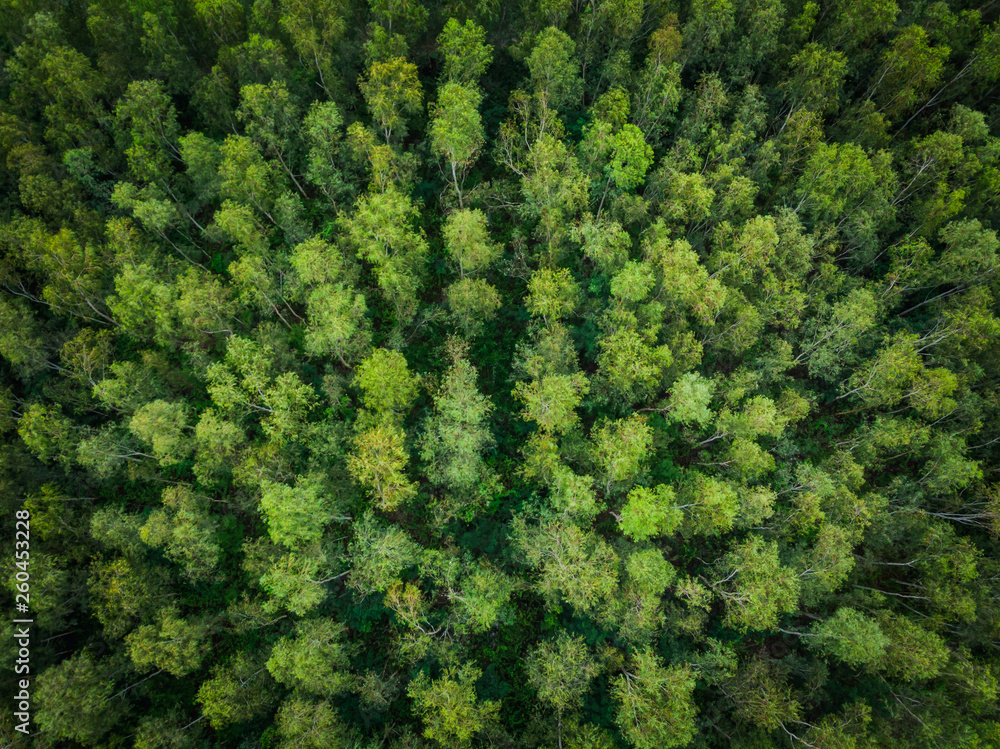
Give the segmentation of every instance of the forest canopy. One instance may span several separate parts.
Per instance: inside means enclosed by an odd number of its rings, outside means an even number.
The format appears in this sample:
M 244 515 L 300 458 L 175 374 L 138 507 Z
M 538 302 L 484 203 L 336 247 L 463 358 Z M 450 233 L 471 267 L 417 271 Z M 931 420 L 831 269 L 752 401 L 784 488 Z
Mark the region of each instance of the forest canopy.
M 16 730 L 10 703 L 0 713 L 4 746 L 286 749 L 532 749 L 902 749 L 1000 746 L 1000 27 L 997 3 L 915 0 L 370 0 L 0 0 L 0 488 L 3 694 L 16 694 L 15 595 L 31 588 L 30 736 Z M 14 518 L 30 518 L 30 556 L 15 544 Z

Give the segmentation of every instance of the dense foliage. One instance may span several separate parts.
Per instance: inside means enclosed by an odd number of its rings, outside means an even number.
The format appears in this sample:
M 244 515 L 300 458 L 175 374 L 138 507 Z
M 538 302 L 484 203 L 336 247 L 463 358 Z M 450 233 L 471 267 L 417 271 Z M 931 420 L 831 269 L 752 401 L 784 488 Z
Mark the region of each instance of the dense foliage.
M 31 512 L 32 737 L 15 732 L 9 704 L 0 713 L 5 747 L 537 747 L 571 749 L 703 747 L 849 749 L 1000 746 L 1000 272 L 1000 6 L 956 0 L 451 0 L 426 6 L 407 0 L 1 0 L 0 8 L 0 498 L 5 619 L 0 623 L 5 694 L 13 694 L 14 512 Z

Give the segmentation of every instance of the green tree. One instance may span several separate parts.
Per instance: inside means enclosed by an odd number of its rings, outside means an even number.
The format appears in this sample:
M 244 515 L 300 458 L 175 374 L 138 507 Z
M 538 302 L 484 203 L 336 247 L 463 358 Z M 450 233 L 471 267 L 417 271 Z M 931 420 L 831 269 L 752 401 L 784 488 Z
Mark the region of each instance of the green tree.
M 476 384 L 477 374 L 461 348 L 452 348 L 453 363 L 445 375 L 439 391 L 434 398 L 434 413 L 426 420 L 421 441 L 421 457 L 427 465 L 427 476 L 434 482 L 460 492 L 469 492 L 482 478 L 486 470 L 482 453 L 494 442 L 487 425 L 492 408 L 491 402 L 478 391 Z
M 374 17 L 384 26 L 388 33 L 393 33 L 393 25 L 395 21 L 396 26 L 411 33 L 423 30 L 428 14 L 427 9 L 411 0 L 369 0 L 369 6 Z
M 352 525 L 354 536 L 348 548 L 348 556 L 351 566 L 348 584 L 365 594 L 385 590 L 398 579 L 403 569 L 418 562 L 421 548 L 402 530 L 396 527 L 382 525 L 369 511 Z
M 186 169 L 185 173 L 190 183 L 195 196 L 201 205 L 212 201 L 218 196 L 221 189 L 221 177 L 219 173 L 222 157 L 220 146 L 201 132 L 192 132 L 178 139 L 180 155 Z
M 198 690 L 197 699 L 213 727 L 221 727 L 250 720 L 272 706 L 274 699 L 274 685 L 264 667 L 251 659 L 244 653 L 237 653 L 234 657 L 214 668 L 211 677 L 203 682 Z
M 676 577 L 676 571 L 659 550 L 650 548 L 631 553 L 625 560 L 625 565 L 629 581 L 636 586 L 642 595 L 657 599 L 663 594 Z
M 124 676 L 124 669 L 112 659 L 100 659 L 87 650 L 82 650 L 42 672 L 38 677 L 35 693 L 38 707 L 37 720 L 45 732 L 62 739 L 87 743 L 98 742 L 125 716 L 127 705 L 120 702 L 114 702 L 116 677 Z
M 665 667 L 650 648 L 634 653 L 631 662 L 613 682 L 612 693 L 617 706 L 615 720 L 622 732 L 629 742 L 638 749 L 652 749 L 656 747 L 673 747 L 686 745 L 695 736 L 695 717 L 698 710 L 691 700 L 696 681 L 690 667 L 676 666 Z
M 327 198 L 336 205 L 351 188 L 343 167 L 343 156 L 345 148 L 343 137 L 343 117 L 337 105 L 332 102 L 312 102 L 302 122 L 301 136 L 307 149 L 305 178 L 312 184 L 320 189 Z
M 722 479 L 701 473 L 694 473 L 684 485 L 681 494 L 681 506 L 687 508 L 689 512 L 682 530 L 687 534 L 720 535 L 728 532 L 732 529 L 740 509 L 739 496 L 733 485 Z
M 656 324 L 643 329 L 638 318 L 626 309 L 614 308 L 603 319 L 604 335 L 597 341 L 600 349 L 598 361 L 602 378 L 607 387 L 618 402 L 627 405 L 648 397 L 658 390 L 668 367 L 673 361 L 673 354 L 667 344 L 657 345 L 658 331 Z
M 214 404 L 223 412 L 263 414 L 261 425 L 265 435 L 280 443 L 301 434 L 301 428 L 308 412 L 314 405 L 314 391 L 293 372 L 285 372 L 275 377 L 273 373 L 274 363 L 262 345 L 248 338 L 233 335 L 228 341 L 225 360 L 214 362 L 207 367 L 208 392 Z
M 852 51 L 874 36 L 882 35 L 892 28 L 900 9 L 895 0 L 882 0 L 870 3 L 857 0 L 842 0 L 838 5 L 838 11 L 827 32 L 833 46 L 841 46 Z
M 245 441 L 245 434 L 238 424 L 224 418 L 214 409 L 210 408 L 201 412 L 199 419 L 194 429 L 194 439 L 195 461 L 193 471 L 200 484 L 209 486 L 216 482 L 224 473 L 226 468 L 232 466 L 240 446 Z
M 601 670 L 597 660 L 591 653 L 584 639 L 561 632 L 555 640 L 543 642 L 528 654 L 525 664 L 529 682 L 538 694 L 539 699 L 552 707 L 560 717 L 566 711 L 580 708 L 593 680 Z
M 808 640 L 809 645 L 833 656 L 852 666 L 863 666 L 879 662 L 890 640 L 882 632 L 877 621 L 851 608 L 841 607 L 829 618 L 811 629 L 812 638 Z
M 179 486 L 165 488 L 162 495 L 162 506 L 154 509 L 140 530 L 142 541 L 150 546 L 163 548 L 166 556 L 181 565 L 188 576 L 194 579 L 206 579 L 213 574 L 222 556 L 222 549 L 218 539 L 219 521 L 209 510 L 209 498 L 194 492 L 188 487 Z
M 481 671 L 468 662 L 456 669 L 446 669 L 440 678 L 431 680 L 423 670 L 408 686 L 407 694 L 413 700 L 414 710 L 424 723 L 424 736 L 446 746 L 469 746 L 476 735 L 498 716 L 500 704 L 492 701 L 477 701 L 475 683 L 481 675 Z
M 727 288 L 717 279 L 711 277 L 688 242 L 683 239 L 671 240 L 665 224 L 655 224 L 646 241 L 644 252 L 647 258 L 657 266 L 662 279 L 660 295 L 672 305 L 692 314 L 703 324 L 712 324 L 722 308 L 727 296 Z
M 931 679 L 938 675 L 950 658 L 949 648 L 940 635 L 930 631 L 900 614 L 881 610 L 876 617 L 881 632 L 887 640 L 876 665 L 882 668 L 893 678 L 908 682 Z
M 268 481 L 262 482 L 260 503 L 271 540 L 294 551 L 320 540 L 325 526 L 333 517 L 332 502 L 320 479 L 315 476 L 298 476 L 294 486 Z
M 628 257 L 631 244 L 631 237 L 618 222 L 605 220 L 599 222 L 593 221 L 585 221 L 580 228 L 580 236 L 583 252 L 597 267 L 601 272 L 607 275 L 612 275 L 624 265 Z
M 524 199 L 523 213 L 530 219 L 539 221 L 536 232 L 545 241 L 548 260 L 553 261 L 561 255 L 562 246 L 571 234 L 569 228 L 577 214 L 585 207 L 591 182 L 580 166 L 579 160 L 564 141 L 543 129 L 529 149 L 523 162 L 514 156 L 514 147 L 509 139 L 525 137 L 519 132 L 503 132 L 499 147 L 501 156 L 509 168 L 521 177 L 521 189 Z
M 722 687 L 734 708 L 735 717 L 742 723 L 769 731 L 776 731 L 786 725 L 799 722 L 803 708 L 788 683 L 788 670 L 775 660 L 757 655 L 742 665 L 733 678 L 723 683 Z
M 787 91 L 793 110 L 801 107 L 815 111 L 820 114 L 835 113 L 839 107 L 839 97 L 847 69 L 847 58 L 842 52 L 832 51 L 817 43 L 811 41 L 790 60 L 796 73 L 784 85 Z
M 799 581 L 792 571 L 780 564 L 777 543 L 765 541 L 759 537 L 753 537 L 734 546 L 720 561 L 720 571 L 725 574 L 713 583 L 713 587 L 721 597 L 726 607 L 725 625 L 745 632 L 752 629 L 773 629 L 777 627 L 778 617 L 795 610 L 798 605 Z
M 304 196 L 305 192 L 293 169 L 293 157 L 297 144 L 297 133 L 301 117 L 299 108 L 285 85 L 280 82 L 273 82 L 267 85 L 253 84 L 243 87 L 240 92 L 241 104 L 237 111 L 237 118 L 244 123 L 245 131 L 261 148 L 265 155 L 274 156 L 285 173 Z
M 154 666 L 175 676 L 182 677 L 199 668 L 209 649 L 206 640 L 211 630 L 205 622 L 197 622 L 181 617 L 175 607 L 160 610 L 156 625 L 142 625 L 129 634 L 126 640 L 132 660 L 138 668 L 145 669 Z
M 321 618 L 303 621 L 298 624 L 294 635 L 287 635 L 278 640 L 272 649 L 266 668 L 277 681 L 291 687 L 297 687 L 313 694 L 328 697 L 341 693 L 352 686 L 353 680 L 349 672 L 351 656 L 355 649 L 346 641 L 347 628 L 334 620 Z
M 400 57 L 393 57 L 382 61 L 375 60 L 371 63 L 365 75 L 359 80 L 358 84 L 372 117 L 387 142 L 391 141 L 394 135 L 401 140 L 406 134 L 405 118 L 419 109 L 422 102 L 422 88 L 417 76 L 417 67 Z
M 115 118 L 120 140 L 130 144 L 124 148 L 132 177 L 143 182 L 154 183 L 164 187 L 170 182 L 172 161 L 179 155 L 176 143 L 179 135 L 176 111 L 161 81 L 132 81 L 115 108 Z
M 274 163 L 266 160 L 252 139 L 245 136 L 229 135 L 221 146 L 222 159 L 219 166 L 220 190 L 222 196 L 253 208 L 273 223 L 277 223 L 273 213 L 281 186 L 280 173 Z
M 923 27 L 914 25 L 902 29 L 882 56 L 882 65 L 868 93 L 869 97 L 874 95 L 886 116 L 893 118 L 905 113 L 918 103 L 921 97 L 929 93 L 938 85 L 944 65 L 951 51 L 946 45 L 934 47 L 928 44 L 926 31 Z
M 641 541 L 658 536 L 670 535 L 682 522 L 682 511 L 675 503 L 675 491 L 667 485 L 661 484 L 652 489 L 640 486 L 633 488 L 629 493 L 625 504 L 619 516 L 620 526 L 624 534 L 636 541 Z
M 395 309 L 398 323 L 403 326 L 411 321 L 416 312 L 418 302 L 417 293 L 420 287 L 424 261 L 428 251 L 427 243 L 421 232 L 412 227 L 419 212 L 411 201 L 393 188 L 383 193 L 363 196 L 356 201 L 356 211 L 353 216 L 342 221 L 342 225 L 359 258 L 372 265 L 378 285 Z
M 616 590 L 618 582 L 618 559 L 612 548 L 599 536 L 591 531 L 586 531 L 567 521 L 547 521 L 538 526 L 529 526 L 523 517 L 516 517 L 513 524 L 512 541 L 530 566 L 541 571 L 537 586 L 540 593 L 553 603 L 562 599 L 582 613 L 590 612 L 599 606 Z
M 347 9 L 341 0 L 281 0 L 279 23 L 291 40 L 292 46 L 304 67 L 314 68 L 321 87 L 329 97 L 343 85 L 341 73 L 337 68 L 338 46 L 348 28 Z
M 493 61 L 493 48 L 486 43 L 486 31 L 470 19 L 461 24 L 456 18 L 449 18 L 437 39 L 439 49 L 444 56 L 445 63 L 444 76 L 447 80 L 465 85 L 475 85 Z
M 575 59 L 575 44 L 569 36 L 555 27 L 549 27 L 538 35 L 527 62 L 535 95 L 541 101 L 543 106 L 557 110 L 578 105 L 582 94 L 583 86 L 578 64 Z
M 834 226 L 848 246 L 862 257 L 870 256 L 878 231 L 894 217 L 895 211 L 891 200 L 896 191 L 897 179 L 890 165 L 888 153 L 882 152 L 869 156 L 855 143 L 829 145 L 822 143 L 817 145 L 800 178 L 796 193 L 800 200 L 795 211 L 805 211 L 814 219 Z
M 29 377 L 46 366 L 41 337 L 34 316 L 23 299 L 11 298 L 5 294 L 0 299 L 0 351 L 0 355 L 17 369 L 20 375 Z
M 277 714 L 277 729 L 281 739 L 280 745 L 283 749 L 295 747 L 303 749 L 320 749 L 324 747 L 345 745 L 350 738 L 347 730 L 340 720 L 336 709 L 328 702 L 319 702 L 311 701 L 301 695 L 294 693 L 283 702 Z
M 436 154 L 444 160 L 447 179 L 455 190 L 460 209 L 464 206 L 463 191 L 467 175 L 485 142 L 485 135 L 481 117 L 478 110 L 481 96 L 474 88 L 457 83 L 447 83 L 438 90 L 438 99 L 430 126 L 431 145 Z

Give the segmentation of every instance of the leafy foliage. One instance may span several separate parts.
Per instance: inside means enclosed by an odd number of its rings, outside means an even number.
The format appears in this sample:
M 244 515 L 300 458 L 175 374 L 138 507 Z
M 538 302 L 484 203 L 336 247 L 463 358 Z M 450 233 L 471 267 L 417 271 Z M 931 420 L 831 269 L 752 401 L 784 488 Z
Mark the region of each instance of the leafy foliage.
M 1000 239 L 1000 12 L 995 4 L 960 2 L 733 0 L 490 0 L 20 1 L 0 3 L 0 508 L 11 519 L 30 514 L 30 550 L 10 533 L 1 542 L 7 612 L 31 588 L 31 738 L 0 715 L 0 734 L 14 747 L 525 747 L 579 749 L 695 747 L 927 748 L 1000 746 L 997 633 L 1000 628 Z M 8 619 L 4 662 L 16 664 L 19 643 Z

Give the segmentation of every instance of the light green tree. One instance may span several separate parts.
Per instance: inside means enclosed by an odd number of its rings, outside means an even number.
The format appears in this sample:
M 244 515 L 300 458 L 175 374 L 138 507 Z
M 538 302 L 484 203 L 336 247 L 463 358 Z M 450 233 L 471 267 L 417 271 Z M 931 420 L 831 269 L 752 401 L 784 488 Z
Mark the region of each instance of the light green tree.
M 628 418 L 606 422 L 596 429 L 593 435 L 593 459 L 599 475 L 603 481 L 605 494 L 609 493 L 614 486 L 626 488 L 636 481 L 642 474 L 652 446 L 653 431 L 644 415 L 634 414 Z
M 618 558 L 612 548 L 599 536 L 591 531 L 586 531 L 567 521 L 547 521 L 538 526 L 529 526 L 523 517 L 516 517 L 513 523 L 512 541 L 529 565 L 540 572 L 537 588 L 553 605 L 561 599 L 582 613 L 593 611 L 611 596 L 618 587 Z
M 578 420 L 576 409 L 589 389 L 588 381 L 582 373 L 569 375 L 552 374 L 544 376 L 529 383 L 517 383 L 513 394 L 524 406 L 522 418 L 536 422 L 542 431 L 549 434 L 558 434 L 566 432 L 574 426 Z
M 573 315 L 580 298 L 580 287 L 566 268 L 549 269 L 543 268 L 533 272 L 528 284 L 528 296 L 525 303 L 528 310 L 532 315 L 542 318 L 547 325 L 550 321 L 557 321 Z
M 433 481 L 454 491 L 469 492 L 483 477 L 486 470 L 482 453 L 494 442 L 487 425 L 492 408 L 491 401 L 479 392 L 476 385 L 477 373 L 461 347 L 452 347 L 452 365 L 446 373 L 440 388 L 434 399 L 434 412 L 425 423 L 420 445 L 421 457 L 427 465 L 427 476 Z
M 308 323 L 305 338 L 306 351 L 314 355 L 334 354 L 344 364 L 368 348 L 370 333 L 367 317 L 368 310 L 365 298 L 352 284 L 340 254 L 332 245 L 318 237 L 313 237 L 297 245 L 291 253 L 290 261 L 295 273 L 291 289 L 305 301 Z
M 156 624 L 142 625 L 128 635 L 126 641 L 132 660 L 139 669 L 148 669 L 154 666 L 178 677 L 182 677 L 199 668 L 210 648 L 206 640 L 211 632 L 207 622 L 182 618 L 175 606 L 159 610 Z
M 792 571 L 779 562 L 777 543 L 767 542 L 756 535 L 747 540 L 737 544 L 720 560 L 719 569 L 723 575 L 711 585 L 721 597 L 726 607 L 725 625 L 741 631 L 776 629 L 778 622 L 778 617 L 797 609 L 800 584 L 798 578 Z
M 475 683 L 481 675 L 481 671 L 468 662 L 456 669 L 446 669 L 440 678 L 432 680 L 423 670 L 407 687 L 407 694 L 413 700 L 414 710 L 424 723 L 424 736 L 443 746 L 468 747 L 476 735 L 499 715 L 500 704 L 492 701 L 477 701 Z
M 359 258 L 372 265 L 379 287 L 396 310 L 397 322 L 401 325 L 408 324 L 416 313 L 418 303 L 417 294 L 421 284 L 428 247 L 422 232 L 412 226 L 418 215 L 418 210 L 409 199 L 391 187 L 385 193 L 364 195 L 357 200 L 355 214 L 342 220 L 342 225 Z
M 429 131 L 432 150 L 444 160 L 446 177 L 455 191 L 460 209 L 464 206 L 463 193 L 466 178 L 485 142 L 485 135 L 479 108 L 481 94 L 474 88 L 457 83 L 447 83 L 438 90 L 438 100 L 433 112 Z
M 382 348 L 375 350 L 358 366 L 353 383 L 363 392 L 362 400 L 365 406 L 378 420 L 396 420 L 408 411 L 419 391 L 419 384 L 415 375 L 409 369 L 405 358 L 402 353 Z
M 409 480 L 405 472 L 409 456 L 404 444 L 405 434 L 402 428 L 391 423 L 382 422 L 374 424 L 360 432 L 354 440 L 354 449 L 348 457 L 347 468 L 352 477 L 368 490 L 379 509 L 392 510 L 417 494 L 417 485 Z
M 324 527 L 333 517 L 333 509 L 331 500 L 319 476 L 297 476 L 295 486 L 269 481 L 261 483 L 260 506 L 267 524 L 269 536 L 276 544 L 281 544 L 293 551 L 317 542 L 321 539 Z
M 445 247 L 461 278 L 477 274 L 498 260 L 502 254 L 502 246 L 491 240 L 485 212 L 478 209 L 462 209 L 450 213 L 445 220 L 443 232 Z
M 130 431 L 152 449 L 152 453 L 164 466 L 178 463 L 190 453 L 191 445 L 185 433 L 188 426 L 188 410 L 185 403 L 156 400 L 147 404 L 135 412 L 129 424 Z
M 691 697 L 696 683 L 692 670 L 685 666 L 665 667 L 651 649 L 647 648 L 634 654 L 622 674 L 613 680 L 612 695 L 617 705 L 616 722 L 627 740 L 638 749 L 653 749 L 684 746 L 694 738 L 697 709 Z
M 461 24 L 456 18 L 449 18 L 437 40 L 439 49 L 444 56 L 445 64 L 444 76 L 447 80 L 467 85 L 475 85 L 493 61 L 493 48 L 486 43 L 486 31 L 470 19 Z
M 511 596 L 519 587 L 518 581 L 484 561 L 477 561 L 470 570 L 459 582 L 457 589 L 449 591 L 448 597 L 454 612 L 454 626 L 456 632 L 473 634 L 486 632 L 508 614 Z
M 561 632 L 556 639 L 543 642 L 529 653 L 525 663 L 529 683 L 535 690 L 540 700 L 555 710 L 559 724 L 559 733 L 561 741 L 563 716 L 565 712 L 579 709 L 594 679 L 601 670 L 597 660 L 590 651 L 584 639 Z
M 283 749 L 321 749 L 332 746 L 346 746 L 352 738 L 340 719 L 336 708 L 326 701 L 319 702 L 310 700 L 298 693 L 293 692 L 283 703 L 277 714 L 276 723 L 281 742 L 279 746 Z
M 330 697 L 350 689 L 353 684 L 353 678 L 349 672 L 351 657 L 355 649 L 346 641 L 347 627 L 327 617 L 302 621 L 297 626 L 294 634 L 285 635 L 276 642 L 266 665 L 268 670 L 277 681 L 291 687 L 295 687 L 316 695 Z
M 197 700 L 201 705 L 205 715 L 214 728 L 220 728 L 252 719 L 272 706 L 276 696 L 273 681 L 262 664 L 251 659 L 246 653 L 240 652 L 230 659 L 216 666 L 211 677 L 202 683 L 197 694 Z
M 215 409 L 210 408 L 201 412 L 199 419 L 194 429 L 194 446 L 195 458 L 194 473 L 200 484 L 210 486 L 223 475 L 227 467 L 231 467 L 240 446 L 245 441 L 245 434 L 238 424 L 221 416 Z
M 373 60 L 358 84 L 372 117 L 388 143 L 396 136 L 397 141 L 406 135 L 405 117 L 419 110 L 422 102 L 422 88 L 418 78 L 416 66 L 400 57 L 394 57 L 384 60 Z
M 692 424 L 703 426 L 707 425 L 713 418 L 713 414 L 709 407 L 715 388 L 715 383 L 695 372 L 690 372 L 682 375 L 676 380 L 672 388 L 669 406 L 668 418 L 672 421 L 687 425 Z
M 449 286 L 446 291 L 446 298 L 454 323 L 464 336 L 471 338 L 478 336 L 495 317 L 502 304 L 500 295 L 495 287 L 482 279 L 462 278 Z
M 633 488 L 629 493 L 626 502 L 619 515 L 620 526 L 623 533 L 635 541 L 642 541 L 653 537 L 669 535 L 675 531 L 682 521 L 683 517 L 682 510 L 675 504 L 675 492 L 669 485 L 661 484 L 652 489 L 641 486 Z
M 209 499 L 184 486 L 165 488 L 162 494 L 162 506 L 154 509 L 140 530 L 142 541 L 150 546 L 163 548 L 166 556 L 181 565 L 188 576 L 194 579 L 206 579 L 212 576 L 223 553 L 217 536 L 220 521 L 209 511 Z
M 49 406 L 39 403 L 28 405 L 18 422 L 17 431 L 27 448 L 40 459 L 46 462 L 58 461 L 68 466 L 71 462 L 79 439 L 78 430 L 70 419 L 62 415 L 61 406 Z
M 536 38 L 534 46 L 527 60 L 534 92 L 544 106 L 555 109 L 571 108 L 579 103 L 583 87 L 579 66 L 575 58 L 575 44 L 569 36 L 555 27 L 549 27 L 541 32 Z
M 848 665 L 858 667 L 878 663 L 890 641 L 882 631 L 877 621 L 852 608 L 840 607 L 833 615 L 812 628 L 807 643 L 821 652 L 834 656 Z

